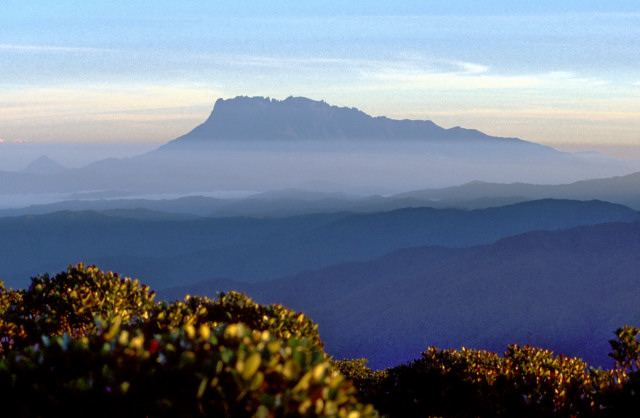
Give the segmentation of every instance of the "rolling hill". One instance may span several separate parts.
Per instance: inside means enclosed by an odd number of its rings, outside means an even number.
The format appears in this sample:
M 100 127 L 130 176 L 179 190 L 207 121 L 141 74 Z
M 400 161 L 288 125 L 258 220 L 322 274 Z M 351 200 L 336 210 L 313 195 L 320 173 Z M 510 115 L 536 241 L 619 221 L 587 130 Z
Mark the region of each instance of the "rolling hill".
M 215 279 L 188 286 L 160 291 L 160 297 L 170 299 L 183 297 L 185 293 L 215 296 L 216 291 L 241 290 L 262 303 L 278 302 L 304 312 L 319 324 L 319 330 L 328 352 L 339 358 L 367 357 L 376 368 L 395 365 L 418 357 L 420 352 L 430 346 L 445 348 L 467 347 L 502 352 L 508 344 L 515 343 L 544 347 L 566 355 L 581 357 L 593 365 L 611 366 L 608 341 L 619 326 L 640 323 L 638 308 L 640 260 L 640 222 L 630 223 L 609 223 L 552 231 L 534 231 L 502 239 L 492 244 L 463 248 L 419 247 L 399 250 L 370 261 L 350 262 L 266 282 L 252 284 Z
M 86 211 L 78 212 L 66 211 L 45 215 L 0 218 L 0 277 L 10 285 L 17 286 L 33 275 L 47 271 L 55 272 L 70 263 L 81 261 L 137 277 L 158 289 L 212 277 L 228 277 L 244 281 L 263 281 L 307 270 L 320 268 L 347 261 L 368 260 L 401 248 L 429 245 L 460 247 L 491 243 L 501 238 L 533 230 L 550 230 L 588 224 L 619 221 L 633 221 L 639 219 L 639 213 L 621 205 L 595 201 L 582 202 L 549 199 L 480 210 L 467 211 L 450 209 L 411 208 L 365 214 L 343 213 L 315 214 L 282 218 L 235 217 L 231 218 L 203 218 L 163 214 L 144 210 L 107 212 Z

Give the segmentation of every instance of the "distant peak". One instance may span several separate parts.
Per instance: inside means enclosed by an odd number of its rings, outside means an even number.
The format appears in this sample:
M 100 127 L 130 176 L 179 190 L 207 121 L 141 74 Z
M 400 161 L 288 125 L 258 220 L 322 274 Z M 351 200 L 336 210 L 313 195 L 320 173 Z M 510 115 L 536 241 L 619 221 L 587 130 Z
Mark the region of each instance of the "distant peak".
M 486 140 L 487 136 L 479 132 L 460 129 L 449 131 L 427 120 L 397 120 L 384 117 L 373 117 L 354 107 L 341 107 L 329 104 L 323 100 L 314 100 L 306 97 L 290 96 L 282 100 L 266 97 L 237 96 L 229 99 L 218 98 L 208 119 L 189 133 L 173 141 L 172 146 L 189 143 L 203 144 L 213 141 L 306 141 L 346 141 L 445 140 L 481 138 Z
M 228 99 L 219 98 L 214 105 L 214 112 L 217 106 L 258 106 L 260 107 L 265 106 L 276 107 L 286 105 L 311 105 L 330 106 L 323 100 L 319 101 L 299 96 L 290 96 L 282 100 L 268 97 L 256 96 L 251 97 L 249 96 L 236 96 L 236 97 Z
M 503 138 L 493 137 L 476 130 L 457 127 L 449 129 L 445 129 L 428 120 L 391 119 L 383 116 L 373 117 L 354 107 L 341 107 L 329 104 L 323 100 L 318 100 L 297 96 L 290 96 L 282 100 L 268 97 L 238 96 L 230 99 L 218 98 L 210 115 L 206 121 L 188 133 L 172 141 L 162 148 L 167 149 L 178 149 L 182 146 L 188 148 L 223 142 L 240 144 L 259 141 L 314 142 L 357 141 L 362 143 L 371 142 L 415 141 L 422 142 L 444 141 L 457 143 L 470 142 L 494 142 L 499 139 L 503 142 L 525 142 L 512 138 Z
M 68 168 L 56 162 L 47 156 L 46 155 L 42 155 L 30 163 L 26 168 L 22 170 L 24 172 L 42 174 L 52 174 L 68 170 Z

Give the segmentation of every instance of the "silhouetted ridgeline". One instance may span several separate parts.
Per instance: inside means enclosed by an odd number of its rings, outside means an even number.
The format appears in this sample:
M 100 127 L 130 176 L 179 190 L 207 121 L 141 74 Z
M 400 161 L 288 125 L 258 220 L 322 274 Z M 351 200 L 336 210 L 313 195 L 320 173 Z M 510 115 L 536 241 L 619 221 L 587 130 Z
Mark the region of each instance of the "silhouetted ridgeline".
M 640 297 L 640 222 L 630 223 L 610 223 L 553 231 L 534 231 L 500 240 L 493 244 L 463 248 L 423 247 L 399 250 L 371 261 L 351 262 L 271 281 L 253 284 L 215 280 L 158 292 L 161 297 L 171 299 L 190 294 L 214 295 L 218 291 L 228 289 L 243 290 L 259 301 L 282 303 L 307 314 L 319 324 L 319 331 L 328 352 L 338 357 L 367 357 L 373 367 L 385 367 L 411 360 L 426 347 L 485 349 L 500 352 L 510 343 L 527 344 L 544 347 L 566 355 L 580 357 L 593 365 L 611 366 L 607 341 L 618 324 L 639 324 L 640 320 L 637 302 Z
M 246 281 L 262 281 L 297 273 L 303 270 L 316 269 L 347 261 L 368 260 L 402 248 L 429 245 L 460 247 L 491 243 L 501 238 L 532 230 L 548 230 L 595 223 L 638 220 L 638 212 L 619 205 L 596 201 L 541 200 L 488 209 L 468 211 L 450 209 L 408 208 L 367 214 L 341 213 L 312 214 L 285 218 L 255 218 L 251 217 L 205 218 L 140 210 L 61 212 L 45 215 L 0 218 L 0 276 L 14 287 L 39 271 L 54 271 L 72 260 L 86 260 L 114 271 L 127 271 L 158 289 L 177 285 L 177 279 L 184 284 L 212 277 L 226 277 Z M 189 276 L 184 276 L 184 266 L 189 266 Z
M 128 158 L 110 158 L 72 169 L 65 169 L 45 158 L 37 160 L 24 171 L 0 172 L 0 195 L 41 194 L 57 193 L 65 195 L 110 191 L 111 197 L 124 197 L 132 194 L 177 195 L 231 191 L 265 191 L 296 187 L 302 184 L 336 184 L 336 191 L 358 194 L 393 194 L 408 190 L 450 186 L 476 180 L 491 182 L 554 184 L 629 174 L 640 169 L 639 162 L 618 160 L 598 154 L 568 153 L 521 139 L 493 137 L 473 129 L 454 128 L 445 129 L 428 120 L 396 120 L 385 117 L 374 117 L 354 108 L 339 107 L 301 97 L 291 97 L 282 101 L 259 97 L 238 97 L 217 101 L 208 119 L 188 133 L 151 152 Z
M 332 106 L 323 101 L 316 101 L 302 97 L 290 97 L 284 100 L 279 100 L 260 97 L 237 97 L 232 99 L 218 99 L 208 119 L 190 132 L 167 144 L 167 149 L 192 142 L 215 141 L 279 141 L 283 140 L 312 141 L 337 141 L 350 140 L 373 141 L 434 140 L 462 140 L 485 141 L 497 140 L 522 143 L 526 142 L 515 138 L 502 138 L 492 137 L 476 130 L 459 128 L 445 129 L 428 120 L 397 120 L 384 117 L 373 117 L 355 108 Z M 532 147 L 552 149 L 535 144 L 529 143 Z

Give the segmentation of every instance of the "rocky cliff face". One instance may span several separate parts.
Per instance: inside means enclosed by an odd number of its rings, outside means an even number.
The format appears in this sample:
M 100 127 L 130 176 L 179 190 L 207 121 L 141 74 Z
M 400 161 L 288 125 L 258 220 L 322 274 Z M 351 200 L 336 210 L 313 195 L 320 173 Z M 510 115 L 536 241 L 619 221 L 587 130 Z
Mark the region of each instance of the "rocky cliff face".
M 437 139 L 452 140 L 456 139 L 495 140 L 500 138 L 491 137 L 478 131 L 460 128 L 444 129 L 430 121 L 412 120 L 396 120 L 385 117 L 373 117 L 355 108 L 332 106 L 323 101 L 316 101 L 301 97 L 290 97 L 284 100 L 279 100 L 260 97 L 246 97 L 242 96 L 227 100 L 219 99 L 207 120 L 187 134 L 172 142 L 177 143 L 201 142 L 211 140 L 230 140 L 234 141 L 257 140 L 386 140 L 433 140 Z M 509 139 L 510 143 L 519 140 Z

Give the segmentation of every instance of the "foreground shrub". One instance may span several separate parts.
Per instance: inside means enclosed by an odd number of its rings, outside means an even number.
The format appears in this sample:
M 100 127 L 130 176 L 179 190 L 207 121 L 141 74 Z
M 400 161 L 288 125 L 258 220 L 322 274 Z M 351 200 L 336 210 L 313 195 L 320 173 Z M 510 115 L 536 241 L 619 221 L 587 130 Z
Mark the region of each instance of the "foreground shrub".
M 609 341 L 613 351 L 609 354 L 615 361 L 615 368 L 614 373 L 619 383 L 619 390 L 613 391 L 609 391 L 608 395 L 609 413 L 608 417 L 636 417 L 640 408 L 640 342 L 638 339 L 640 336 L 640 329 L 627 325 L 615 331 L 616 339 Z
M 116 274 L 109 272 L 104 272 L 93 266 L 85 267 L 82 263 L 75 266 L 69 266 L 68 270 L 50 278 L 48 274 L 35 277 L 27 291 L 8 291 L 2 287 L 4 303 L 0 328 L 0 348 L 3 354 L 14 346 L 18 349 L 37 343 L 44 336 L 62 335 L 66 333 L 76 338 L 86 336 L 95 331 L 95 319 L 110 322 L 116 317 L 126 323 L 134 324 L 146 319 L 153 306 L 154 293 L 136 280 L 121 278 Z
M 187 296 L 184 301 L 176 301 L 171 303 L 163 302 L 156 305 L 151 313 L 149 323 L 156 326 L 158 330 L 183 326 L 187 324 L 195 325 L 221 323 L 242 323 L 255 330 L 267 330 L 279 338 L 287 339 L 293 337 L 298 337 L 308 339 L 312 345 L 320 349 L 323 347 L 317 329 L 317 325 L 303 314 L 295 312 L 278 304 L 262 305 L 254 302 L 244 294 L 232 291 L 227 293 L 221 293 L 217 300 L 198 296 L 193 297 Z
M 430 347 L 418 360 L 383 371 L 371 371 L 364 359 L 333 361 L 325 353 L 315 325 L 309 318 L 279 305 L 259 305 L 240 292 L 221 293 L 217 299 L 190 297 L 174 302 L 154 302 L 154 293 L 134 280 L 79 264 L 52 278 L 46 275 L 34 278 L 29 289 L 15 291 L 0 284 L 0 401 L 6 416 L 199 416 L 258 417 L 329 416 L 356 417 L 377 415 L 371 404 L 388 417 L 432 416 L 455 417 L 636 417 L 640 406 L 640 329 L 628 326 L 619 329 L 611 342 L 616 368 L 607 371 L 590 369 L 583 361 L 536 348 L 511 345 L 503 355 L 479 350 L 441 350 Z
M 239 323 L 211 328 L 205 324 L 196 329 L 191 325 L 150 336 L 113 327 L 105 332 L 74 340 L 68 334 L 44 339 L 42 343 L 12 354 L 0 362 L 0 390 L 4 412 L 22 416 L 61 415 L 86 416 L 195 416 L 199 415 L 239 417 L 250 416 L 374 416 L 373 408 L 360 405 L 354 396 L 355 390 L 342 375 L 332 369 L 323 352 L 313 349 L 307 340 L 290 339 L 286 341 L 276 338 L 267 331 L 258 332 Z
M 332 366 L 342 374 L 348 377 L 353 383 L 357 390 L 358 399 L 362 402 L 367 403 L 380 403 L 381 389 L 384 382 L 388 377 L 388 370 L 373 370 L 366 365 L 368 361 L 367 359 L 344 359 L 342 360 L 331 360 Z
M 383 376 L 362 367 L 363 363 L 337 366 L 349 377 L 353 379 L 357 387 L 364 387 L 367 401 L 371 402 L 384 415 L 395 417 L 441 416 L 448 417 L 526 417 L 623 416 L 613 414 L 622 384 L 616 372 L 588 369 L 587 364 L 578 359 L 554 355 L 549 350 L 513 345 L 502 355 L 480 350 L 440 350 L 433 347 L 422 353 L 422 357 L 408 364 L 388 369 Z
M 207 416 L 249 417 L 309 416 L 364 417 L 377 415 L 372 406 L 366 406 L 357 401 L 353 384 L 332 367 L 319 339 L 316 325 L 305 316 L 278 305 L 265 306 L 257 304 L 243 294 L 232 292 L 220 295 L 218 300 L 196 297 L 170 303 L 153 303 L 153 293 L 136 281 L 79 264 L 53 277 L 37 276 L 27 291 L 7 290 L 0 282 L 0 341 L 3 347 L 0 362 L 0 401 L 7 416 Z

